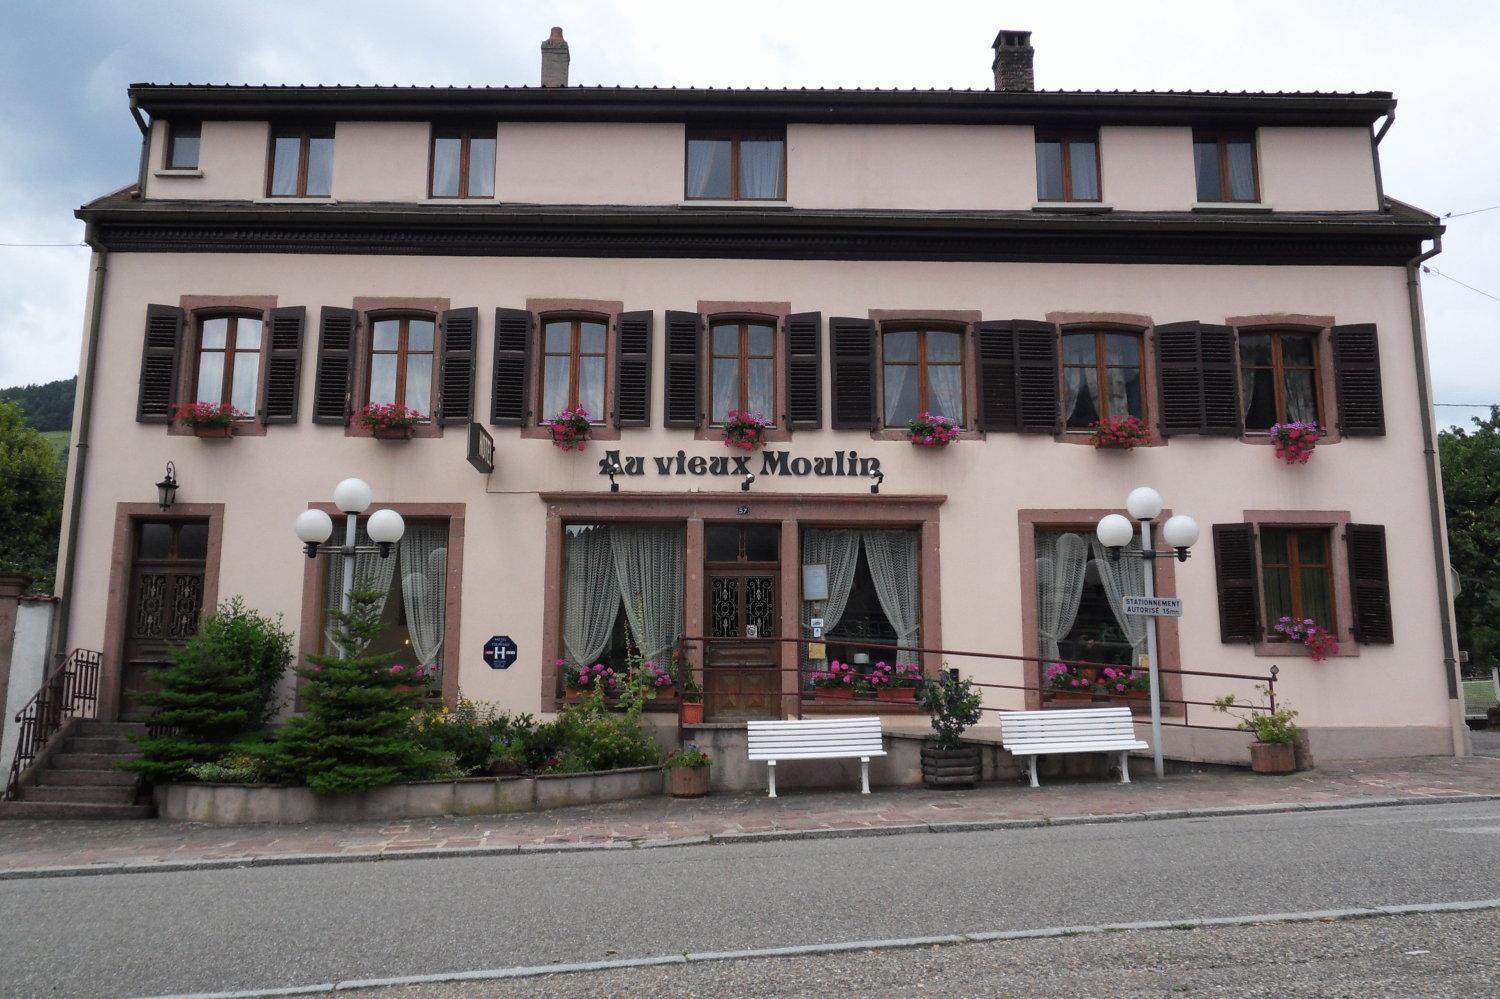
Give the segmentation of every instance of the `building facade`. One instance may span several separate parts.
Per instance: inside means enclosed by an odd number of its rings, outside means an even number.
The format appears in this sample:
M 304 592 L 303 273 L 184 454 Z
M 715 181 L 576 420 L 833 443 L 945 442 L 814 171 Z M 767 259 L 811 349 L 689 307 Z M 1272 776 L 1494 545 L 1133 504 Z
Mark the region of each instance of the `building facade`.
M 1464 752 L 1416 270 L 1440 223 L 1383 193 L 1378 150 L 1396 104 L 1389 94 L 1036 93 L 1026 32 L 1000 34 L 994 91 L 723 90 L 568 87 L 560 34 L 544 46 L 541 88 L 133 86 L 129 96 L 144 134 L 138 181 L 79 210 L 95 252 L 62 571 L 66 602 L 58 646 L 103 652 L 102 712 L 129 716 L 150 664 L 228 594 L 287 619 L 304 653 L 320 650 L 338 567 L 300 555 L 291 523 L 354 475 L 408 523 L 396 556 L 362 558 L 356 571 L 383 591 L 391 654 L 438 667 L 440 689 L 535 713 L 557 709 L 561 664 L 666 657 L 685 635 L 721 718 L 830 710 L 807 690 L 806 640 L 821 617 L 826 656 L 946 664 L 989 683 L 989 707 L 1043 707 L 1042 664 L 1055 658 L 1133 664 L 1144 649 L 1144 620 L 1122 613 L 1122 598 L 1140 592 L 1138 562 L 1111 562 L 1093 539 L 1094 524 L 1143 483 L 1204 526 L 1191 560 L 1155 562 L 1157 593 L 1183 598 L 1184 616 L 1160 622 L 1162 667 L 1260 677 L 1278 666 L 1277 688 L 1326 756 L 1451 754 Z M 1169 754 L 1240 759 L 1246 739 L 1201 703 L 1166 737 Z M 357 417 L 370 404 L 401 404 L 423 414 L 409 439 L 378 439 Z M 176 417 L 191 402 L 231 405 L 243 413 L 229 438 L 202 438 Z M 1249 690 L 1245 680 L 1168 673 L 1166 695 L 1197 703 Z M 1279 460 L 1269 430 L 1291 422 L 1318 424 L 1317 450 L 1305 465 Z M 1322 662 L 1275 629 L 1282 616 L 1332 631 L 1340 650 Z M 558 448 L 546 423 L 570 407 L 586 409 L 591 437 L 581 451 Z M 748 410 L 770 423 L 761 448 L 725 447 L 726 423 Z M 1140 447 L 1092 447 L 1095 422 L 1139 420 Z M 961 428 L 946 446 L 914 446 L 910 422 L 942 415 Z M 498 670 L 481 653 L 492 635 L 510 636 L 520 653 Z M 170 460 L 180 488 L 164 511 L 154 484 Z M 877 705 L 894 727 L 926 725 L 909 707 Z

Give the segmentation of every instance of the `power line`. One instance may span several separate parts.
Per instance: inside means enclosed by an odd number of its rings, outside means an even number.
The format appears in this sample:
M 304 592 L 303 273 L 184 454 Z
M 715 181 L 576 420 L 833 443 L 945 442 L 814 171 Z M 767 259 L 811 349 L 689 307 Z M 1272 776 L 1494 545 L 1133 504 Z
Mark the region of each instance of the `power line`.
M 1495 210 L 1500 209 L 1500 205 L 1495 205 L 1484 208 L 1458 213 L 1449 212 L 1442 217 L 1445 219 L 1454 219 Z
M 1468 284 L 1428 266 L 1424 265 L 1423 272 L 1444 278 L 1494 301 L 1500 302 L 1500 297 Z
M 1486 403 L 1466 404 L 1444 403 L 1433 403 L 1433 407 L 1460 408 L 1485 409 L 1500 406 L 1500 403 Z
M 69 243 L 28 243 L 0 242 L 0 247 L 23 247 L 27 248 L 46 247 L 83 247 L 88 245 L 84 242 L 80 241 Z

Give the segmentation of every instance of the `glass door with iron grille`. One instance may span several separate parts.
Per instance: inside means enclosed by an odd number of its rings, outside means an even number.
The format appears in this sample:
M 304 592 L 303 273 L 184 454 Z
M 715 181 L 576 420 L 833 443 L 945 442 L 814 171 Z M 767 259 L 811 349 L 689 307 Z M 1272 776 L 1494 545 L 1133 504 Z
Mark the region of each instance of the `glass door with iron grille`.
M 705 526 L 705 604 L 709 638 L 704 663 L 704 699 L 706 720 L 732 720 L 780 717 L 781 676 L 779 670 L 779 621 L 780 527 L 776 524 L 710 524 Z
M 140 692 L 156 688 L 150 671 L 170 661 L 171 652 L 196 633 L 203 608 L 204 580 L 210 526 L 205 521 L 141 520 L 133 523 L 132 560 L 126 634 L 122 662 L 120 712 L 121 719 L 142 719 L 151 711 L 137 699 Z

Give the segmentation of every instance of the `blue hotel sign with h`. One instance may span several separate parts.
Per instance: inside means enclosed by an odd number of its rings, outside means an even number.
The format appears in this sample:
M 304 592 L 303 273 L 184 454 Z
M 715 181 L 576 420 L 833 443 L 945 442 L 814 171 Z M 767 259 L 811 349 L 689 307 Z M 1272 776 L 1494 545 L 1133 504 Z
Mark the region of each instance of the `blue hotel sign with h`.
M 483 656 L 490 668 L 500 670 L 509 668 L 516 660 L 518 656 L 518 648 L 515 642 L 508 636 L 493 636 L 484 646 Z

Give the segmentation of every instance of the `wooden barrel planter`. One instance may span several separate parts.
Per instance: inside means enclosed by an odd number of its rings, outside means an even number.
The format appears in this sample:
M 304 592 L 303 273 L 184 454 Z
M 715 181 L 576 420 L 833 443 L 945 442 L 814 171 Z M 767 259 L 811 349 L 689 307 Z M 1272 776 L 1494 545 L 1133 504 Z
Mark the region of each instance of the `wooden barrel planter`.
M 679 766 L 667 768 L 669 792 L 674 798 L 693 798 L 706 796 L 710 789 L 710 766 L 706 765 L 698 767 Z
M 941 749 L 931 743 L 924 743 L 921 750 L 921 766 L 924 785 L 930 788 L 951 789 L 975 787 L 981 775 L 981 750 L 979 745 L 964 745 L 957 749 Z

